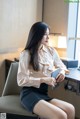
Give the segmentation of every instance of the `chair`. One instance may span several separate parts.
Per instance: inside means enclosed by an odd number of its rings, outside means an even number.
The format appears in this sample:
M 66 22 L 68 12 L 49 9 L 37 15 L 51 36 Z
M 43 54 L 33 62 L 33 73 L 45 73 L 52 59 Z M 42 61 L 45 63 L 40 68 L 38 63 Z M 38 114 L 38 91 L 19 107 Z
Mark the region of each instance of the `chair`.
M 30 112 L 25 109 L 24 108 L 20 103 L 20 99 L 19 94 L 20 94 L 21 86 L 20 88 L 17 84 L 17 74 L 18 66 L 18 62 L 15 62 L 11 63 L 11 64 L 8 75 L 6 81 L 3 91 L 2 96 L 0 98 L 0 112 L 3 113 L 9 114 L 16 115 L 20 117 L 21 116 L 25 116 L 23 117 L 27 116 L 27 119 L 38 119 L 38 116 Z

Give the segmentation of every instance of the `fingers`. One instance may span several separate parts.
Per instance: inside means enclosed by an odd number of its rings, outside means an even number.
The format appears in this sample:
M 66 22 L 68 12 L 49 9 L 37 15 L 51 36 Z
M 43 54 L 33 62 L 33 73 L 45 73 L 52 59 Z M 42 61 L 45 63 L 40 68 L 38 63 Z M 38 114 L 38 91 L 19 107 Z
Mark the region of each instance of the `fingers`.
M 56 81 L 53 77 L 49 77 L 47 81 L 48 85 L 50 85 L 54 87 L 55 87 L 56 83 Z
M 56 82 L 62 82 L 64 80 L 65 76 L 63 74 L 59 74 L 57 78 L 56 77 Z
M 56 84 L 56 79 L 52 77 L 51 76 L 51 81 L 52 79 L 51 84 L 54 88 Z
M 44 77 L 41 79 L 41 83 L 45 83 L 54 87 L 55 87 L 56 83 L 56 79 L 52 77 Z

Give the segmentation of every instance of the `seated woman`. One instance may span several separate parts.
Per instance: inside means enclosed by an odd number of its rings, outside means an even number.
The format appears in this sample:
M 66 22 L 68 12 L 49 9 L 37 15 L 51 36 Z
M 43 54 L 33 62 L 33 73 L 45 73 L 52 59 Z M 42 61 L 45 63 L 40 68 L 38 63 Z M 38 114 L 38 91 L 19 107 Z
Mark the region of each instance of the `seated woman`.
M 42 22 L 38 22 L 34 24 L 33 24 L 30 31 L 27 43 L 25 49 L 21 52 L 20 57 L 18 70 L 17 79 L 18 85 L 22 87 L 22 89 L 20 95 L 21 103 L 25 108 L 26 109 L 40 116 L 41 117 L 48 119 L 74 119 L 75 117 L 75 109 L 73 105 L 67 102 L 54 98 L 49 97 L 48 94 L 48 85 L 55 87 L 56 83 L 64 81 L 66 68 L 65 66 L 60 59 L 58 54 L 56 50 L 48 45 L 49 38 L 49 34 L 50 30 L 48 25 L 46 23 Z M 54 66 L 61 69 L 61 70 L 56 79 L 53 77 L 51 77 L 51 74 L 54 70 Z

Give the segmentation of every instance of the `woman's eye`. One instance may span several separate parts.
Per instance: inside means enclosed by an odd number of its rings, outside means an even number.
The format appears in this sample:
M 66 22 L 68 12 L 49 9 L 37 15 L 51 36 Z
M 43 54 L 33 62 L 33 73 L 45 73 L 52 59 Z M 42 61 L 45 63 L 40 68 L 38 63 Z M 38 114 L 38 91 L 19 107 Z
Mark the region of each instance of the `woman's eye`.
M 49 37 L 49 34 L 44 34 L 43 38 L 44 37 Z
M 48 36 L 48 34 L 46 34 L 43 36 Z

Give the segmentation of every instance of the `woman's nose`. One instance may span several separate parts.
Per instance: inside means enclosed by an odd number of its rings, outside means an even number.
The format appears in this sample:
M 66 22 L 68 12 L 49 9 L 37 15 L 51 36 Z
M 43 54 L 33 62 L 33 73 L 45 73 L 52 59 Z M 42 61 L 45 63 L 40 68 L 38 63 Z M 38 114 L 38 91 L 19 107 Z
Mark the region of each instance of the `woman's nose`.
M 47 35 L 47 39 L 49 39 L 49 35 Z

